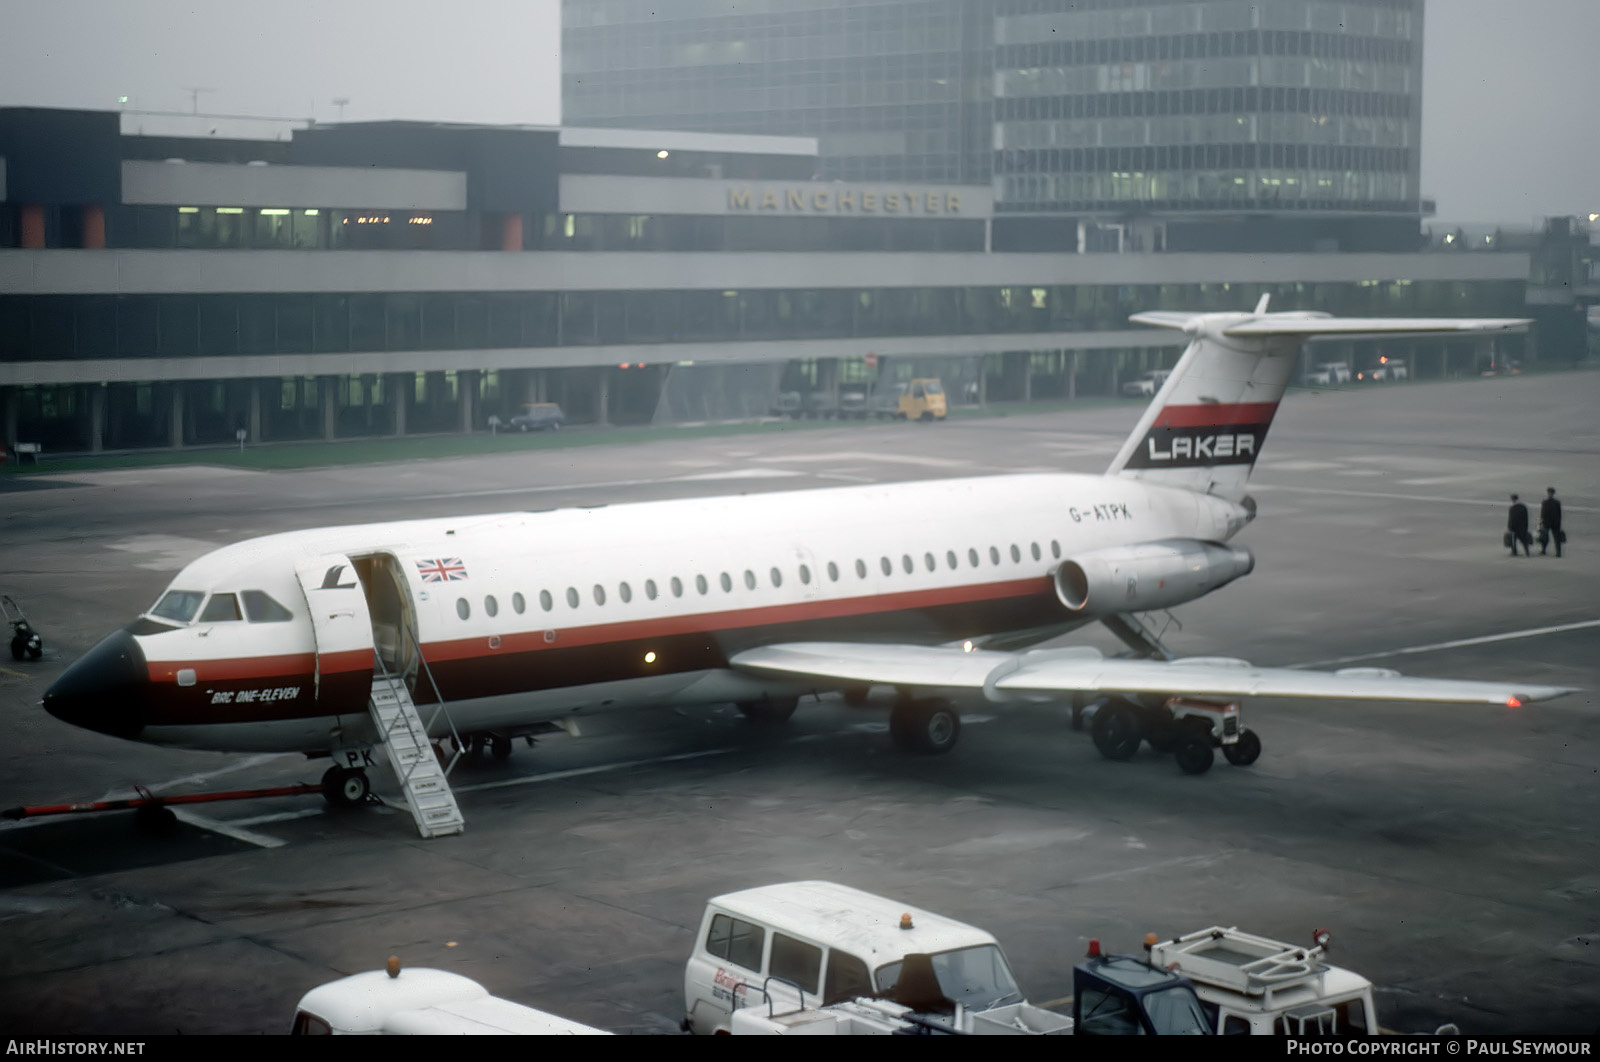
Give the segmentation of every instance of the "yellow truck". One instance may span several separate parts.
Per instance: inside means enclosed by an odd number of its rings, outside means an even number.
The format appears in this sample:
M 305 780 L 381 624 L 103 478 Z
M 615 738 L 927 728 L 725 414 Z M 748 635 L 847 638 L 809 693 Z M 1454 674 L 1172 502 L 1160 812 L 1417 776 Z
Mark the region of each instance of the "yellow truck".
M 944 420 L 947 415 L 947 404 L 942 382 L 935 378 L 920 378 L 896 385 L 881 392 L 874 404 L 877 417 L 913 420 Z

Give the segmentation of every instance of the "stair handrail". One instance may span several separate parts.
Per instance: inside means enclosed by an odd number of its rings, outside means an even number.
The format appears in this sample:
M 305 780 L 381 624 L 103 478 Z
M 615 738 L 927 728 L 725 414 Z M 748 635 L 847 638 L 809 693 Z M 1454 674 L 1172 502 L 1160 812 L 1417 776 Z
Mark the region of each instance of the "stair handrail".
M 444 774 L 447 778 L 467 751 L 467 743 L 456 727 L 453 718 L 449 713 L 447 703 L 422 651 L 419 640 L 408 625 L 402 629 L 415 652 L 416 659 L 431 688 L 436 699 L 436 707 L 432 715 L 424 725 L 425 732 L 430 732 L 442 712 L 448 725 L 450 735 L 455 751 L 444 768 Z

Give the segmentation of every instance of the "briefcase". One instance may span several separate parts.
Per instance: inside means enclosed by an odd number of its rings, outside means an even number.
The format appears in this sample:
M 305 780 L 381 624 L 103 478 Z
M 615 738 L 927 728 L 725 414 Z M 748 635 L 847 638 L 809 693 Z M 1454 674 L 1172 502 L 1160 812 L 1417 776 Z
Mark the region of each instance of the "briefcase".
M 1550 539 L 1550 530 L 1543 525 L 1539 526 L 1537 538 L 1542 550 L 1547 549 Z
M 1506 531 L 1503 537 L 1503 546 L 1509 549 L 1513 548 L 1514 536 L 1512 532 Z

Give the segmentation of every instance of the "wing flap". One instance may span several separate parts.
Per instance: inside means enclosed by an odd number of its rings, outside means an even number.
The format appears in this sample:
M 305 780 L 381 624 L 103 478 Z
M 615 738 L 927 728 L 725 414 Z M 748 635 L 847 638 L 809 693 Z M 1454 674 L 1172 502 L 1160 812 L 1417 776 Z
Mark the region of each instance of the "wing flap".
M 1376 669 L 1361 669 L 1345 673 L 1276 668 L 1173 661 L 1107 659 L 1094 663 L 1058 660 L 1027 664 L 995 681 L 997 691 L 1090 691 L 1111 693 L 1185 694 L 1226 697 L 1267 697 L 1515 705 L 1554 698 L 1573 691 L 1566 688 L 1525 683 L 1472 681 L 1409 677 Z
M 911 688 L 983 690 L 992 700 L 1035 693 L 1107 693 L 1236 697 L 1266 697 L 1517 705 L 1551 699 L 1574 691 L 1570 688 L 1518 682 L 1474 681 L 1409 677 L 1384 669 L 1360 668 L 1336 672 L 1256 667 L 1238 659 L 1202 658 L 1175 661 L 1108 659 L 1091 649 L 1040 650 L 1023 653 L 966 651 L 962 648 L 815 642 L 776 644 L 734 654 L 730 662 L 738 669 L 820 681 L 830 685 L 881 684 Z
M 927 688 L 960 688 L 981 689 L 990 674 L 1016 658 L 1016 654 L 987 651 L 967 652 L 957 648 L 887 644 L 829 643 L 787 643 L 751 649 L 736 654 L 729 660 L 736 668 L 789 677 L 818 679 L 837 684 L 879 684 Z

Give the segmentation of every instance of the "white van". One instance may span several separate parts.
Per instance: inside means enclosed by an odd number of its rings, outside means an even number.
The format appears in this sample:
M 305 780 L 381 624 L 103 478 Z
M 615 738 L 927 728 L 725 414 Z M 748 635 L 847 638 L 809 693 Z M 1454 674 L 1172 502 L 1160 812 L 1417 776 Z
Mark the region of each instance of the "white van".
M 310 990 L 299 1001 L 291 1032 L 297 1035 L 555 1035 L 606 1034 L 601 1030 L 493 996 L 479 983 L 458 974 L 426 968 L 400 969 L 398 961 L 391 958 L 388 969 L 355 974 Z
M 806 881 L 765 886 L 716 897 L 707 905 L 685 973 L 686 1029 L 700 1034 L 729 1033 L 734 1009 L 768 1005 L 779 1011 L 830 1004 L 867 996 L 887 997 L 923 1010 L 958 1004 L 967 1011 L 983 1011 L 1024 1000 L 996 938 L 978 928 L 905 904 L 831 882 Z M 904 960 L 911 954 L 930 957 L 933 978 L 917 986 L 898 984 Z

